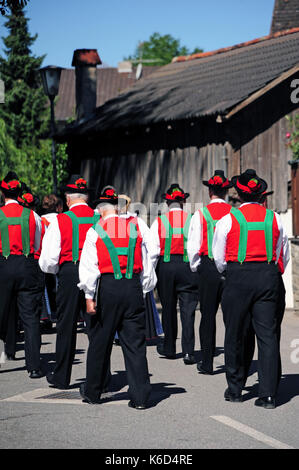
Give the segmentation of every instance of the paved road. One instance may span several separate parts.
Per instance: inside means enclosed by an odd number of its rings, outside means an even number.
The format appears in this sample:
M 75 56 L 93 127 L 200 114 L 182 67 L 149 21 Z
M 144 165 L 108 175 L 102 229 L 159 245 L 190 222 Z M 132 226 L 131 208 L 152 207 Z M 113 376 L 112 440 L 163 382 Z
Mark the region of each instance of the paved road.
M 253 364 L 243 403 L 224 402 L 223 395 L 226 385 L 223 363 L 223 346 L 224 330 L 220 311 L 218 315 L 217 340 L 217 355 L 215 359 L 215 376 L 205 376 L 198 374 L 195 365 L 185 366 L 179 353 L 176 360 L 169 360 L 159 357 L 154 344 L 148 344 L 147 351 L 152 387 L 150 408 L 140 411 L 128 408 L 127 384 L 121 348 L 117 346 L 113 347 L 112 360 L 113 379 L 111 387 L 112 393 L 102 405 L 90 405 L 82 403 L 78 391 L 78 384 L 84 380 L 87 337 L 78 327 L 77 353 L 72 376 L 72 388 L 65 392 L 49 388 L 45 378 L 34 380 L 28 378 L 24 365 L 23 343 L 18 344 L 17 360 L 3 365 L 0 370 L 0 448 L 5 449 L 179 449 L 275 449 L 299 448 L 298 420 L 299 412 L 299 316 L 287 310 L 282 329 L 282 347 L 283 375 L 276 410 L 261 409 L 254 406 L 257 389 L 256 359 Z M 52 371 L 54 363 L 55 332 L 43 335 L 41 354 L 44 368 Z M 196 354 L 200 359 L 199 345 L 197 337 Z M 200 315 L 199 311 L 195 322 L 197 329 Z M 178 351 L 180 351 L 180 338 L 178 338 Z

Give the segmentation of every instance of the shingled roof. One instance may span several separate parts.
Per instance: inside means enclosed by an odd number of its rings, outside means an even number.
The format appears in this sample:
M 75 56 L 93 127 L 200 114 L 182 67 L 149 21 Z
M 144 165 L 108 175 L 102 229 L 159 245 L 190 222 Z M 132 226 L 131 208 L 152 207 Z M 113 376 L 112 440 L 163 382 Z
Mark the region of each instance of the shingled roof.
M 274 33 L 288 29 L 295 28 L 299 27 L 299 0 L 275 0 L 272 22 L 271 27 L 271 33 Z
M 136 82 L 136 67 L 132 68 L 132 72 L 124 72 L 120 73 L 117 68 L 107 67 L 97 68 L 97 107 L 101 106 L 107 101 L 119 95 L 123 91 L 133 86 Z M 58 121 L 65 121 L 71 118 L 75 119 L 76 103 L 75 80 L 75 69 L 63 69 L 61 74 L 58 98 L 55 107 L 55 116 Z M 154 66 L 146 66 L 148 67 L 143 67 L 142 78 L 148 76 L 160 67 Z
M 191 60 L 176 61 L 166 66 L 162 67 L 156 72 L 116 98 L 109 101 L 97 109 L 93 118 L 83 124 L 71 126 L 65 129 L 64 136 L 76 134 L 80 135 L 120 128 L 128 128 L 138 126 L 147 126 L 154 123 L 196 118 L 227 113 L 231 109 L 254 93 L 299 64 L 299 28 L 289 31 L 277 34 L 276 37 L 270 36 L 208 54 L 202 54 Z

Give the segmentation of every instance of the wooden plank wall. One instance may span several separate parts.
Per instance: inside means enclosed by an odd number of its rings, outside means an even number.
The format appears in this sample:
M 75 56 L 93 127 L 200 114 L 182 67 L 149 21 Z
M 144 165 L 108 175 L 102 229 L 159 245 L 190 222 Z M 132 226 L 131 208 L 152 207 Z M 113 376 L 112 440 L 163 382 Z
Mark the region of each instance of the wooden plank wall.
M 241 125 L 234 132 L 241 132 L 244 144 L 238 148 L 233 148 L 228 141 L 221 144 L 210 143 L 200 147 L 192 146 L 170 150 L 150 150 L 145 153 L 133 153 L 126 155 L 114 156 L 82 161 L 81 171 L 88 181 L 95 182 L 97 191 L 107 184 L 112 184 L 121 192 L 128 194 L 135 201 L 141 202 L 149 206 L 153 202 L 162 202 L 161 196 L 171 183 L 177 183 L 182 186 L 184 190 L 190 193 L 188 202 L 205 204 L 209 201 L 207 188 L 202 184 L 202 180 L 208 180 L 216 169 L 222 169 L 231 177 L 249 168 L 255 168 L 258 174 L 267 181 L 269 190 L 273 190 L 274 194 L 268 199 L 269 207 L 279 212 L 286 212 L 288 208 L 288 182 L 290 178 L 290 167 L 287 161 L 291 159 L 291 153 L 286 144 L 286 132 L 291 129 L 285 117 L 277 121 L 273 125 L 263 132 L 257 133 L 246 141 L 246 132 L 250 135 L 250 129 L 244 130 Z M 256 113 L 250 125 L 254 126 L 254 120 L 263 119 Z M 188 142 L 187 135 L 184 142 Z
M 202 184 L 202 180 L 208 180 L 217 168 L 226 170 L 224 157 L 227 151 L 227 145 L 209 144 L 203 147 L 189 147 L 184 149 L 149 151 L 145 154 L 133 154 L 116 157 L 107 157 L 96 160 L 96 168 L 91 168 L 97 179 L 97 191 L 107 184 L 113 184 L 120 193 L 126 193 L 135 201 L 142 202 L 148 206 L 153 202 L 162 202 L 161 196 L 171 183 L 178 183 L 185 191 L 191 193 L 188 202 L 196 204 L 201 203 L 206 204 L 209 200 L 207 187 Z M 88 179 L 87 161 L 83 162 L 81 170 Z

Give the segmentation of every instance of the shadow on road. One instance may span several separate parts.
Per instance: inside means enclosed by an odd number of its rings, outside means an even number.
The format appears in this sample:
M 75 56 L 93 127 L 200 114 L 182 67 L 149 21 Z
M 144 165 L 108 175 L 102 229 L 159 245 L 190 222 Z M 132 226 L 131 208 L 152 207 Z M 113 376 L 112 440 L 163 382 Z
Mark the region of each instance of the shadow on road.
M 283 374 L 280 382 L 276 399 L 276 407 L 281 406 L 289 402 L 294 398 L 299 395 L 299 374 Z M 251 387 L 249 386 L 243 389 L 249 393 L 243 394 L 243 401 L 245 401 L 258 397 L 258 382 Z

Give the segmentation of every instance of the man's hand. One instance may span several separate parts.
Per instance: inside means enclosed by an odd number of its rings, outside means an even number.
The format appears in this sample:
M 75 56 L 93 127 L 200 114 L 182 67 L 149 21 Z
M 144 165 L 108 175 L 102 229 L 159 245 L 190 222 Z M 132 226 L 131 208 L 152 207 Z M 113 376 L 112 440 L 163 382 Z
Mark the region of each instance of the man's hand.
M 86 313 L 91 315 L 95 315 L 96 313 L 96 308 L 95 301 L 91 299 L 86 299 Z

